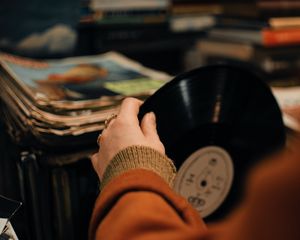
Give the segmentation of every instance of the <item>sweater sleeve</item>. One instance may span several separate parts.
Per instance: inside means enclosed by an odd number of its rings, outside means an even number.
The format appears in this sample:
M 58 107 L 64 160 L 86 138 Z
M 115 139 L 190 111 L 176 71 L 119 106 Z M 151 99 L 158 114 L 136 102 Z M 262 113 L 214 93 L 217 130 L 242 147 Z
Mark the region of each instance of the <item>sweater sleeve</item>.
M 154 149 L 144 146 L 131 146 L 119 152 L 111 161 L 105 171 L 101 185 L 101 192 L 96 202 L 90 226 L 90 239 L 111 239 L 115 240 L 122 239 L 180 239 L 187 234 L 194 236 L 201 234 L 206 228 L 199 215 L 184 199 L 172 191 L 171 186 L 176 173 L 176 169 L 172 161 L 164 155 Z
M 133 240 L 140 239 L 146 240 L 149 239 L 162 239 L 166 240 L 170 239 L 174 240 L 179 239 L 198 239 L 206 234 L 206 227 L 199 215 L 183 198 L 174 193 L 167 183 L 156 173 L 152 171 L 144 169 L 132 169 L 113 178 L 103 189 L 96 202 L 92 217 L 90 226 L 89 239 L 104 239 L 108 240 L 129 239 Z
M 299 173 L 300 165 L 300 140 L 292 151 L 286 151 L 261 163 L 251 171 L 245 191 L 244 199 L 236 210 L 219 223 L 212 225 L 207 229 L 199 214 L 190 206 L 186 200 L 175 193 L 164 178 L 150 168 L 130 168 L 125 171 L 121 171 L 111 177 L 104 186 L 96 202 L 90 224 L 89 239 L 93 240 L 97 239 L 114 240 L 124 239 L 137 240 L 148 240 L 152 239 L 175 240 L 241 240 L 262 240 L 266 239 L 279 240 L 283 239 L 296 240 L 300 239 L 299 221 L 300 217 L 300 177 Z
M 134 145 L 126 148 L 117 153 L 105 170 L 103 178 L 101 182 L 100 189 L 103 189 L 108 182 L 115 177 L 123 173 L 132 169 L 147 169 L 152 171 L 156 173 L 161 176 L 171 187 L 176 173 L 176 169 L 172 161 L 165 155 L 149 147 L 143 146 L 138 146 Z

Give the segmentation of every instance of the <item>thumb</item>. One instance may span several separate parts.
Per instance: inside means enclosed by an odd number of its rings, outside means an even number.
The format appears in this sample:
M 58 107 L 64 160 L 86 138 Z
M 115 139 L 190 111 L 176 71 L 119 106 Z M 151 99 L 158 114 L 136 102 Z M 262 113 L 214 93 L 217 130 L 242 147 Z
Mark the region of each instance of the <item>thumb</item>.
M 153 140 L 157 140 L 155 139 L 159 138 L 157 133 L 156 126 L 156 118 L 154 113 L 152 112 L 148 112 L 150 113 L 145 114 L 141 122 L 141 129 L 143 133 L 146 138 L 152 138 Z
M 98 153 L 93 154 L 90 158 L 94 169 L 96 172 L 97 170 L 98 157 Z
M 102 161 L 99 160 L 99 153 L 94 153 L 96 154 L 93 154 L 90 158 L 94 169 L 98 176 L 100 180 L 101 181 L 103 173 L 102 166 L 98 163 Z

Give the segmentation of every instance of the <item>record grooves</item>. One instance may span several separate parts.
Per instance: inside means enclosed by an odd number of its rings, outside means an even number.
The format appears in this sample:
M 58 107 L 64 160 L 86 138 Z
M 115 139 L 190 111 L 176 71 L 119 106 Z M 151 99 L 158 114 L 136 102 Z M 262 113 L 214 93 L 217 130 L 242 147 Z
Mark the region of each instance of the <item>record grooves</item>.
M 280 110 L 269 88 L 262 80 L 259 74 L 240 66 L 221 64 L 204 67 L 179 75 L 165 85 L 145 101 L 140 110 L 139 119 L 146 113 L 152 111 L 156 114 L 157 122 L 157 129 L 161 140 L 165 146 L 167 155 L 173 160 L 178 170 L 177 186 L 187 184 L 181 189 L 176 189 L 188 199 L 194 199 L 192 204 L 198 204 L 196 209 L 203 213 L 210 203 L 213 210 L 209 210 L 206 219 L 212 221 L 222 218 L 230 211 L 239 200 L 243 191 L 244 179 L 252 165 L 259 161 L 264 156 L 282 147 L 285 142 L 285 133 Z M 210 186 L 206 187 L 199 186 L 200 178 Z M 211 159 L 219 158 L 216 165 L 210 165 Z M 203 180 L 200 176 L 203 172 L 207 171 L 207 177 Z M 219 190 L 210 191 L 217 188 L 217 181 L 219 185 Z M 224 200 L 218 200 L 221 195 Z M 229 169 L 232 164 L 233 170 Z

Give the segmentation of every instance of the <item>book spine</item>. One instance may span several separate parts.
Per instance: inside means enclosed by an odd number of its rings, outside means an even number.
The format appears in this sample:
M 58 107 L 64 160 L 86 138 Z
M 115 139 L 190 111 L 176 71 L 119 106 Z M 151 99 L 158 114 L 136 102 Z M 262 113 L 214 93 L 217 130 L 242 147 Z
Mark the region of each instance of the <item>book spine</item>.
M 101 25 L 113 25 L 117 24 L 121 25 L 136 24 L 159 24 L 164 23 L 167 21 L 167 17 L 164 15 L 160 15 L 162 16 L 133 16 L 125 17 L 127 16 L 121 17 L 110 17 L 98 19 L 95 19 L 94 23 Z
M 171 8 L 171 12 L 173 15 L 192 14 L 221 14 L 223 9 L 222 6 L 218 4 L 206 3 L 194 3 L 192 4 L 173 4 Z
M 143 10 L 116 10 L 112 11 L 108 10 L 104 11 L 99 10 L 95 11 L 105 17 L 109 17 L 128 16 L 150 16 L 157 15 L 166 14 L 166 9 L 149 9 L 145 10 L 141 9 Z
M 112 11 L 106 10 L 107 11 L 98 10 L 93 13 L 92 17 L 92 21 L 98 24 L 130 24 L 135 23 L 133 24 L 141 23 L 145 24 L 158 23 L 166 22 L 167 20 L 167 12 L 166 10 L 154 9 L 150 9 L 148 10 L 116 10 Z
M 91 9 L 96 10 L 123 10 L 144 9 L 151 9 L 155 8 L 160 9 L 164 9 L 168 8 L 169 4 L 169 0 L 164 0 L 152 1 L 154 0 L 148 1 L 123 1 L 125 0 L 119 1 L 101 1 L 93 0 L 95 1 L 91 1 L 90 5 Z
M 298 1 L 290 1 L 286 0 L 282 1 L 272 1 L 268 0 L 270 1 L 258 1 L 257 6 L 257 7 L 261 9 L 265 9 L 270 10 L 268 9 L 285 10 L 289 10 L 296 9 L 294 8 L 300 9 L 300 2 Z
M 216 17 L 207 15 L 208 16 L 203 15 L 205 16 L 201 16 L 181 17 L 173 17 L 170 21 L 170 29 L 174 32 L 197 31 L 199 31 L 207 29 L 211 27 L 215 26 L 216 22 L 215 18 Z
M 297 29 L 290 29 L 276 30 L 266 29 L 262 31 L 262 35 L 263 45 L 266 46 L 271 47 L 275 46 L 300 44 L 300 28 L 295 28 Z

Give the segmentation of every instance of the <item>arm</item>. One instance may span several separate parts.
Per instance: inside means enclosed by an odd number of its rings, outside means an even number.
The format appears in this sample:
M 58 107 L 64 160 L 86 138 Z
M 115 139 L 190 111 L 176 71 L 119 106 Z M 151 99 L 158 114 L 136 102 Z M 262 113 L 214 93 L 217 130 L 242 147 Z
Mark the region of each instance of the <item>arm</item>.
M 131 170 L 113 179 L 102 191 L 96 203 L 91 222 L 90 229 L 90 239 L 111 239 L 115 240 L 120 239 L 173 239 L 199 239 L 200 234 L 205 234 L 206 230 L 205 226 L 198 214 L 185 200 L 175 194 L 164 180 L 154 172 L 142 169 Z
M 118 117 L 112 120 L 109 125 L 102 133 L 99 152 L 92 157 L 93 165 L 101 181 L 101 192 L 95 205 L 90 227 L 90 239 L 143 239 L 147 237 L 157 239 L 181 239 L 189 233 L 193 236 L 205 233 L 205 226 L 199 215 L 184 199 L 173 192 L 170 187 L 175 176 L 176 170 L 171 160 L 166 157 L 163 146 L 157 135 L 155 117 L 153 113 L 146 114 L 139 125 L 137 116 L 141 102 L 131 98 L 123 101 Z
M 300 209 L 299 205 L 300 199 L 300 137 L 296 138 L 286 150 L 255 167 L 251 173 L 246 188 L 246 196 L 240 207 L 222 222 L 209 226 L 208 230 L 198 214 L 184 199 L 172 191 L 170 186 L 175 173 L 171 164 L 164 154 L 164 149 L 156 133 L 154 119 L 149 115 L 145 115 L 140 128 L 137 129 L 131 125 L 139 126 L 137 118 L 131 119 L 128 126 L 119 117 L 105 130 L 99 153 L 93 157 L 93 164 L 102 182 L 102 191 L 96 203 L 91 222 L 90 233 L 90 239 L 164 239 L 249 240 L 280 240 L 284 239 L 295 240 L 300 240 Z M 142 153 L 145 148 L 152 153 Z M 119 113 L 124 113 L 124 104 Z M 149 157 L 146 161 L 140 160 Z M 137 109 L 136 113 L 131 115 L 137 116 Z M 165 173 L 162 169 L 168 169 Z

